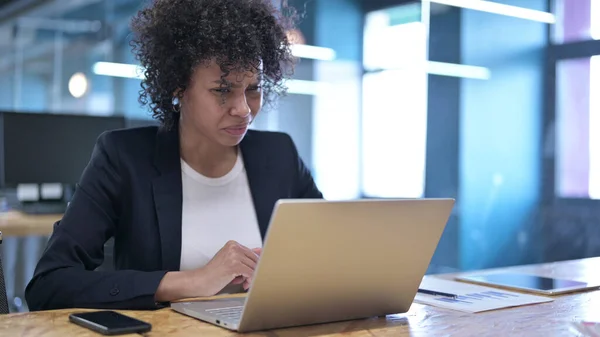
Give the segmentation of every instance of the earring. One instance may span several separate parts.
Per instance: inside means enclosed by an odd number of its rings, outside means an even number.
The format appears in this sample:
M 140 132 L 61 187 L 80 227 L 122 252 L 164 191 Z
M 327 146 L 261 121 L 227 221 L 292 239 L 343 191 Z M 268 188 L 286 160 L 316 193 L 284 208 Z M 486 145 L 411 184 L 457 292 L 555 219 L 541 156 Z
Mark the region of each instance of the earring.
M 174 96 L 172 100 L 172 102 L 173 110 L 177 113 L 181 112 L 180 111 L 180 102 L 179 97 L 175 96 Z

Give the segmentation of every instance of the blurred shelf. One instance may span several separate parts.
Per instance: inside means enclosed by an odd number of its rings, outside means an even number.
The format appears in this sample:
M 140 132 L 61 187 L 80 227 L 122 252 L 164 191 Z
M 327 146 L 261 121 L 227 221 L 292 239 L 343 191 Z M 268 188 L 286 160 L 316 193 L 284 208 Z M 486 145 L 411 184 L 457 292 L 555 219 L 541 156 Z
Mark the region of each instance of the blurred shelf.
M 16 211 L 0 212 L 0 230 L 4 238 L 10 237 L 33 236 L 48 236 L 52 234 L 54 223 L 62 218 L 63 214 L 52 214 L 34 215 L 26 214 Z

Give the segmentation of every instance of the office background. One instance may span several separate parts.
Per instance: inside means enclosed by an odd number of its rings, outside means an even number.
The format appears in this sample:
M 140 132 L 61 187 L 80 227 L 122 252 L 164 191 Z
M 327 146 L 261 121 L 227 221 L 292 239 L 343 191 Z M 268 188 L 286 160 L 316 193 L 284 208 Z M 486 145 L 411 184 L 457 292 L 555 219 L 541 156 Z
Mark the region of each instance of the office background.
M 357 0 L 289 0 L 291 4 L 307 13 L 296 31 L 290 32 L 297 44 L 294 51 L 300 58 L 288 95 L 274 107 L 262 112 L 253 128 L 289 132 L 327 199 L 445 197 L 457 198 L 457 203 L 431 264 L 429 273 L 476 269 L 600 256 L 600 110 L 594 91 L 600 91 L 600 10 L 592 5 L 593 0 L 495 0 L 507 15 L 443 4 L 449 1 Z M 124 127 L 152 123 L 148 111 L 138 103 L 139 73 L 129 47 L 129 19 L 144 3 L 138 0 L 0 0 L 0 111 L 30 115 L 33 121 L 42 113 L 64 118 L 64 123 L 55 119 L 37 132 L 28 122 L 16 129 L 2 125 L 3 172 L 29 169 L 65 171 L 43 159 L 35 162 L 22 159 L 36 150 L 64 158 L 59 139 L 64 135 L 81 139 L 80 146 L 94 147 L 88 133 L 77 137 L 77 127 L 63 127 L 79 115 L 96 117 L 98 127 L 117 117 Z M 44 246 L 46 237 L 6 238 L 2 247 L 11 311 L 24 311 L 23 289 Z M 4 207 L 14 206 L 14 187 L 4 183 L 2 194 Z M 77 160 L 90 154 L 77 154 Z M 30 144 L 35 138 L 39 148 Z

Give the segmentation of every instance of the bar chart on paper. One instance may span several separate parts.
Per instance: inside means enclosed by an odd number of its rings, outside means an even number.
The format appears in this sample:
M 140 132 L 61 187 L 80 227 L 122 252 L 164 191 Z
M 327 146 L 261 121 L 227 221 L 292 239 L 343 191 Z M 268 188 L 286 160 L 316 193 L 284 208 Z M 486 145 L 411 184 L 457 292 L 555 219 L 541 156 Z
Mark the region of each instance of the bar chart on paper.
M 546 297 L 524 294 L 461 282 L 445 280 L 430 276 L 425 276 L 419 288 L 425 290 L 432 292 L 438 292 L 456 295 L 455 297 L 435 295 L 423 293 L 418 293 L 415 298 L 414 302 L 439 307 L 466 312 L 473 313 L 518 306 L 549 302 L 554 300 Z

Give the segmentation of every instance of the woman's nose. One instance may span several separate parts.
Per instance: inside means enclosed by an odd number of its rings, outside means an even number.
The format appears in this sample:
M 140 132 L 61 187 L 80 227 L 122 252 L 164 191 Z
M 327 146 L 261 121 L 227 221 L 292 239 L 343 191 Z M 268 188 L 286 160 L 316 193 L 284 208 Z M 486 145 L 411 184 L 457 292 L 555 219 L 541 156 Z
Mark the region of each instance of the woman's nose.
M 251 109 L 247 101 L 246 95 L 242 95 L 236 99 L 235 102 L 231 108 L 230 114 L 233 116 L 246 117 L 251 113 Z

